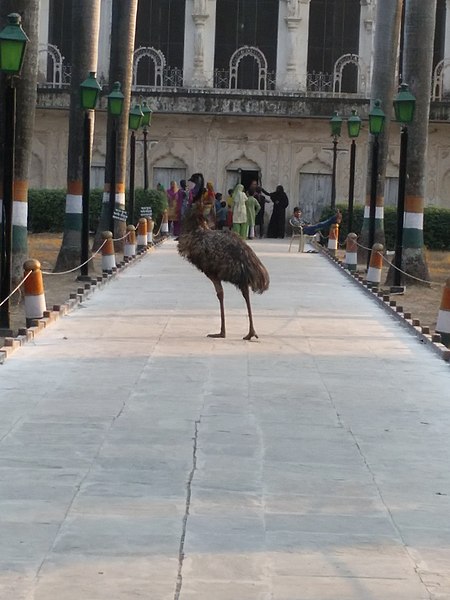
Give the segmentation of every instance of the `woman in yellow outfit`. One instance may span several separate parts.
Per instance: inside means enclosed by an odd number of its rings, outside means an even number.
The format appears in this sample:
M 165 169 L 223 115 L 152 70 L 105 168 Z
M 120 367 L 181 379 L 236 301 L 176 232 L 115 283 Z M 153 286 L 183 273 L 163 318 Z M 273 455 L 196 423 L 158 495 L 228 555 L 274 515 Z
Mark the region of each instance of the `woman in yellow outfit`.
M 233 229 L 244 241 L 247 237 L 248 226 L 247 225 L 247 211 L 246 206 L 247 200 L 247 196 L 244 191 L 244 187 L 242 184 L 238 184 L 235 188 L 233 194 L 232 210 L 233 212 Z

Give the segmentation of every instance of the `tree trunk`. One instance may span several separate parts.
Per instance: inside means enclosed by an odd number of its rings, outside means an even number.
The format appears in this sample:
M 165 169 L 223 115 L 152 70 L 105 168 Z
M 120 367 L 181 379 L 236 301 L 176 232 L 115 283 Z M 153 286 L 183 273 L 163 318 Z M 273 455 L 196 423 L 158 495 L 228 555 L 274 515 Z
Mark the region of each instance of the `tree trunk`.
M 385 244 L 384 231 L 384 186 L 388 151 L 389 127 L 392 110 L 392 103 L 396 86 L 395 76 L 399 47 L 401 17 L 403 0 L 377 0 L 376 25 L 371 93 L 372 102 L 378 98 L 381 102 L 381 108 L 385 112 L 386 118 L 383 132 L 379 135 L 378 180 L 376 196 L 375 242 Z M 368 246 L 369 236 L 369 223 L 373 148 L 373 138 L 369 143 L 366 189 L 366 200 L 361 240 L 364 246 Z M 362 260 L 366 252 L 361 252 Z
M 62 244 L 54 271 L 62 271 L 73 268 L 80 264 L 81 254 L 82 207 L 83 136 L 83 127 L 84 113 L 80 105 L 80 85 L 88 76 L 90 71 L 96 71 L 98 54 L 98 43 L 100 16 L 100 0 L 73 0 L 72 17 L 72 62 L 70 100 L 69 135 L 68 150 L 66 207 L 64 233 Z
M 416 109 L 413 122 L 408 126 L 408 158 L 407 169 L 408 175 L 406 185 L 402 267 L 405 272 L 428 281 L 429 277 L 423 246 L 423 214 L 426 180 L 426 165 L 432 73 L 433 48 L 436 19 L 436 0 L 406 0 L 404 40 L 404 59 L 403 68 L 404 82 L 410 86 L 410 91 L 416 96 Z M 414 283 L 414 279 L 407 282 Z
M 2 0 L 2 17 L 14 12 L 20 14 L 22 18 L 22 26 L 29 39 L 20 76 L 14 79 L 17 93 L 14 184 L 13 207 L 13 238 L 12 279 L 13 283 L 20 281 L 23 275 L 23 264 L 27 257 L 28 252 L 27 235 L 28 191 L 29 184 L 28 180 L 31 157 L 37 94 L 38 38 L 39 8 L 39 0 Z M 4 104 L 2 99 L 2 109 L 0 117 L 2 125 L 1 134 L 2 146 L 4 138 Z M 1 95 L 3 100 L 6 78 L 3 76 Z M 3 180 L 3 171 L 0 178 Z
M 110 229 L 110 194 L 112 173 L 111 172 L 111 152 L 113 127 L 116 131 L 116 159 L 115 186 L 114 195 L 116 208 L 125 210 L 125 191 L 128 127 L 128 115 L 130 107 L 133 57 L 138 0 L 130 0 L 126 3 L 122 0 L 113 0 L 112 13 L 111 42 L 109 80 L 110 90 L 116 80 L 120 82 L 125 99 L 122 114 L 114 124 L 112 117 L 108 116 L 107 129 L 107 147 L 105 169 L 105 184 L 101 216 L 94 247 L 99 247 L 101 232 Z M 115 238 L 121 237 L 125 234 L 126 222 L 115 221 L 114 234 Z M 124 243 L 118 243 L 115 248 L 121 248 Z

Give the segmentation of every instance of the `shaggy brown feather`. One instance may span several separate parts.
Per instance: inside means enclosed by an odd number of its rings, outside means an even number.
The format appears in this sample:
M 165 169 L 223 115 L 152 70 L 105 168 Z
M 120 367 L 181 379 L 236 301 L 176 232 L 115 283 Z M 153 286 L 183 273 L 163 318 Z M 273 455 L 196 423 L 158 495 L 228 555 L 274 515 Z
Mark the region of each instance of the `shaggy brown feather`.
M 183 230 L 178 243 L 178 252 L 201 271 L 209 278 L 232 283 L 240 290 L 250 287 L 253 292 L 260 294 L 267 290 L 269 286 L 269 275 L 266 269 L 250 246 L 234 232 L 213 230 L 207 228 L 206 221 L 194 206 L 183 223 Z

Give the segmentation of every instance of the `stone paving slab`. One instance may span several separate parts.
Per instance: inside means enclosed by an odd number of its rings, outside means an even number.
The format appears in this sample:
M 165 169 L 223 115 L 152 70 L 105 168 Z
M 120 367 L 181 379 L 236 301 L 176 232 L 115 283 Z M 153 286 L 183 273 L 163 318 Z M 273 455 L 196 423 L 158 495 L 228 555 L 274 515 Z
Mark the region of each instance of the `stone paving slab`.
M 0 598 L 8 600 L 129 600 L 142 597 L 157 600 L 407 600 L 450 600 L 450 469 L 449 365 L 439 360 L 320 255 L 287 253 L 287 241 L 252 242 L 271 273 L 270 291 L 252 299 L 259 341 L 241 341 L 248 328 L 243 299 L 233 287 L 225 288 L 228 339 L 219 341 L 204 336 L 218 329 L 219 315 L 216 297 L 209 280 L 180 259 L 171 240 L 124 272 L 71 313 L 44 331 L 36 341 L 16 351 L 0 369 Z

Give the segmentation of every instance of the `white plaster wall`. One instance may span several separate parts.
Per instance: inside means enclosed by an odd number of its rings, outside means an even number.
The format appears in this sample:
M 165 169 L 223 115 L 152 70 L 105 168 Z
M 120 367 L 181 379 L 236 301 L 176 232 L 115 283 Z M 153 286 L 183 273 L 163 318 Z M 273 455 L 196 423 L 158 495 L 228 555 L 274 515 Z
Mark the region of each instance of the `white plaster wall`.
M 110 50 L 111 31 L 112 13 L 112 0 L 101 0 L 101 10 L 100 19 L 99 40 L 98 59 L 97 72 L 97 78 L 101 81 L 107 81 L 109 74 Z
M 149 167 L 151 181 L 153 166 L 176 167 L 185 166 L 188 173 L 203 172 L 206 180 L 213 182 L 217 191 L 227 191 L 227 169 L 248 168 L 260 170 L 264 187 L 272 192 L 278 184 L 284 185 L 292 207 L 299 203 L 299 189 L 300 173 L 332 174 L 332 156 L 328 119 L 311 119 L 155 114 L 149 134 Z M 38 109 L 37 114 L 33 147 L 35 169 L 31 177 L 31 185 L 53 188 L 66 187 L 68 123 L 68 111 L 62 110 Z M 428 157 L 427 205 L 450 207 L 450 141 L 447 124 L 431 123 L 430 127 Z M 367 160 L 367 131 L 364 127 L 357 141 L 355 195 L 356 204 L 364 204 Z M 337 168 L 337 202 L 346 202 L 348 197 L 349 154 L 350 142 L 344 135 L 340 140 Z M 104 111 L 96 111 L 93 157 L 94 164 L 103 164 L 105 155 L 105 143 L 106 115 Z M 392 131 L 386 176 L 398 177 L 398 131 Z M 142 186 L 142 146 L 138 135 L 136 185 Z M 35 165 L 41 165 L 41 171 L 37 173 Z
M 39 26 L 38 31 L 39 41 L 39 45 L 48 45 L 49 27 L 49 0 L 40 0 L 39 7 Z M 47 64 L 47 53 L 43 52 L 39 54 L 38 69 L 38 81 L 46 82 Z

